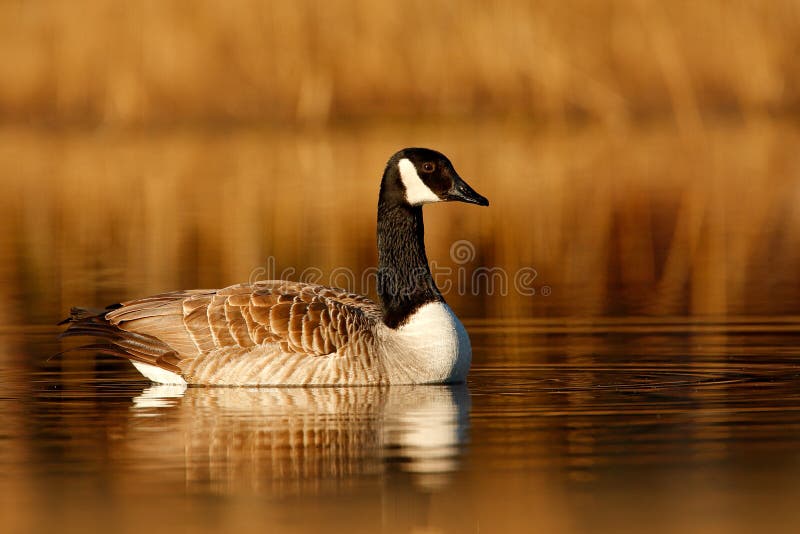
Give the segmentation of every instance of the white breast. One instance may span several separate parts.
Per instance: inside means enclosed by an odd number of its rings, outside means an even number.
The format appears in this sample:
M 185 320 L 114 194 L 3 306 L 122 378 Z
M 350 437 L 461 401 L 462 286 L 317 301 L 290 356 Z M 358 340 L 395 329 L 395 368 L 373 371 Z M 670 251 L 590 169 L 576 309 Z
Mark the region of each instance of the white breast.
M 466 378 L 471 361 L 471 347 L 468 335 L 462 324 L 449 307 L 444 302 L 434 302 L 423 305 L 415 312 L 404 325 L 395 330 L 386 327 L 382 328 L 379 337 L 386 355 L 385 367 L 390 383 L 446 383 L 463 382 Z

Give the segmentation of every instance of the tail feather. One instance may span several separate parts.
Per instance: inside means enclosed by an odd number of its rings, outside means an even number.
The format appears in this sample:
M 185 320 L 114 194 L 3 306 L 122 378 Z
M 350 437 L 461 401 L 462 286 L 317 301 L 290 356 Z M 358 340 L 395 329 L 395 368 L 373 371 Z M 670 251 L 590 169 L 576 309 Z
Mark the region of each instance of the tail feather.
M 70 317 L 58 324 L 68 324 L 67 328 L 59 337 L 89 336 L 102 339 L 106 343 L 89 344 L 77 348 L 83 350 L 90 350 L 155 366 L 171 372 L 180 374 L 180 365 L 182 358 L 170 346 L 155 337 L 140 333 L 123 330 L 106 320 L 106 314 L 120 305 L 116 305 L 101 311 L 78 308 L 71 308 Z

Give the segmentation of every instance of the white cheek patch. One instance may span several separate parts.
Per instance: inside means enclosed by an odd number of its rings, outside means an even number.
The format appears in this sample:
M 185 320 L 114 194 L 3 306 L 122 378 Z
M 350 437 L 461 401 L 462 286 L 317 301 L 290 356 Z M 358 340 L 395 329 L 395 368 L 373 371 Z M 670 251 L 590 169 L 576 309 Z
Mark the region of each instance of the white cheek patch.
M 419 176 L 413 163 L 408 158 L 404 158 L 399 161 L 398 166 L 403 184 L 406 190 L 406 198 L 409 204 L 413 206 L 442 201 L 439 197 L 425 185 Z

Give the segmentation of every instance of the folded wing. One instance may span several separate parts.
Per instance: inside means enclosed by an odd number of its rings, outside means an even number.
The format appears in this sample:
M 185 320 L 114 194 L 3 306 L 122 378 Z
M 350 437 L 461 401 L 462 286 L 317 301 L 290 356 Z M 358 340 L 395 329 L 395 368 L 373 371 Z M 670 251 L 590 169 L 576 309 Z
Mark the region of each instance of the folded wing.
M 65 335 L 91 335 L 102 338 L 110 344 L 91 346 L 113 354 L 160 367 L 173 372 L 178 371 L 197 358 L 222 349 L 230 359 L 231 354 L 246 354 L 263 345 L 281 353 L 318 357 L 341 352 L 351 344 L 364 344 L 372 334 L 373 326 L 381 318 L 380 308 L 368 298 L 325 286 L 282 281 L 264 281 L 252 284 L 241 284 L 218 290 L 199 290 L 172 292 L 123 303 L 107 312 L 93 315 L 81 310 L 74 310 Z

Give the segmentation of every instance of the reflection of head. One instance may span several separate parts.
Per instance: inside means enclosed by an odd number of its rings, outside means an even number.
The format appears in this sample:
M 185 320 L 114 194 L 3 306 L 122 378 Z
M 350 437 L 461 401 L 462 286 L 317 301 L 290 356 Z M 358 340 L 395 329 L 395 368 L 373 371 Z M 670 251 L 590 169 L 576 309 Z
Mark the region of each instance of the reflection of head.
M 178 386 L 152 386 L 134 400 L 130 431 L 125 441 L 126 447 L 139 456 L 137 461 L 163 465 L 166 472 L 177 463 L 185 469 L 186 480 L 209 485 L 213 491 L 266 491 L 282 493 L 316 492 L 326 485 L 340 485 L 342 481 L 354 481 L 360 476 L 384 472 L 390 464 L 412 474 L 416 484 L 432 490 L 447 483 L 449 473 L 457 469 L 460 446 L 465 440 L 469 409 L 469 394 L 465 386 L 417 386 L 372 388 L 188 388 Z M 157 434 L 152 431 L 150 422 L 161 429 Z M 166 442 L 153 443 L 161 435 Z

